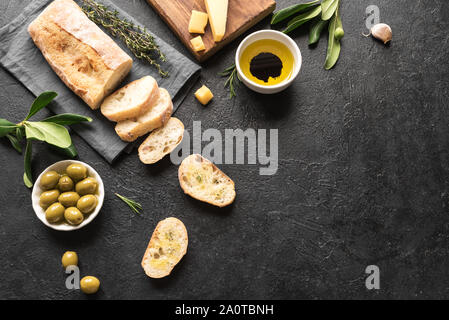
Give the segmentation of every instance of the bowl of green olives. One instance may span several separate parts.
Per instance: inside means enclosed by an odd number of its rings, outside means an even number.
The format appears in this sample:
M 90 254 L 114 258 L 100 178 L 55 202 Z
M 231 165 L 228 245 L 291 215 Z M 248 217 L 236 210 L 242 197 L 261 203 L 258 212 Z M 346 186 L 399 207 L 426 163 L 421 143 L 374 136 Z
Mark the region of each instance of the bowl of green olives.
M 71 231 L 83 228 L 95 219 L 101 209 L 104 199 L 104 186 L 101 178 L 97 172 L 90 166 L 83 162 L 72 160 L 66 160 L 55 163 L 42 172 L 36 181 L 32 193 L 32 200 L 33 208 L 37 216 L 45 225 L 56 230 L 63 231 Z

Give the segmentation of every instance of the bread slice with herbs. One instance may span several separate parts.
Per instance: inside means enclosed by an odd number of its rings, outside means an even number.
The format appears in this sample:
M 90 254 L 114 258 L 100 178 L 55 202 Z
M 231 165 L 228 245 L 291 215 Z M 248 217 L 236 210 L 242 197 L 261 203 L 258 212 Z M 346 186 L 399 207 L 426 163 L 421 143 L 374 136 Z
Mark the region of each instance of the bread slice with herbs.
M 181 187 L 185 193 L 198 200 L 220 207 L 228 206 L 234 202 L 236 195 L 234 182 L 210 161 L 198 154 L 193 154 L 183 160 L 179 168 L 178 176 Z
M 162 278 L 168 276 L 187 252 L 188 242 L 188 236 L 186 228 L 182 221 L 176 218 L 171 217 L 159 222 L 154 231 L 142 260 L 141 264 L 148 277 L 155 278 Z
M 147 112 L 136 118 L 121 122 L 116 125 L 115 129 L 120 138 L 125 141 L 130 142 L 134 141 L 139 137 L 143 136 L 148 133 L 165 125 L 172 115 L 173 109 L 173 104 L 169 93 L 165 88 L 160 88 L 158 100 L 154 104 Z
M 153 164 L 159 161 L 172 152 L 182 141 L 184 134 L 184 130 L 185 128 L 183 124 L 179 119 L 173 117 L 169 119 L 166 125 L 152 132 L 144 142 L 140 146 L 138 151 L 140 160 L 145 164 Z
M 159 89 L 156 80 L 150 76 L 146 76 L 129 84 L 113 93 L 104 100 L 101 106 L 101 111 L 104 116 L 110 120 L 117 122 L 138 117 L 149 110 L 159 98 Z

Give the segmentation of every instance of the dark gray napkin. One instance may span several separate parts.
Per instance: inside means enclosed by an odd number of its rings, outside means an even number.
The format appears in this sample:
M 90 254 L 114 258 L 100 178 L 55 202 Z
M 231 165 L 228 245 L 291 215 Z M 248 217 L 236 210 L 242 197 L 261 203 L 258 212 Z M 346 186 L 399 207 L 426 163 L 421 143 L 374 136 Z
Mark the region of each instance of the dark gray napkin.
M 0 63 L 30 90 L 36 96 L 45 91 L 56 91 L 59 95 L 49 107 L 54 113 L 75 113 L 92 117 L 94 122 L 72 126 L 73 130 L 110 163 L 111 163 L 128 147 L 128 143 L 122 142 L 115 132 L 113 123 L 104 118 L 99 110 L 93 111 L 60 80 L 47 63 L 40 51 L 34 44 L 27 31 L 28 26 L 52 0 L 34 0 L 15 20 L 0 29 Z M 134 64 L 131 72 L 123 83 L 127 83 L 147 75 L 153 76 L 161 87 L 166 88 L 172 96 L 174 105 L 174 112 L 179 107 L 189 90 L 193 86 L 199 75 L 201 68 L 158 37 L 153 35 L 157 43 L 167 58 L 167 62 L 162 64 L 164 70 L 169 71 L 169 77 L 165 78 L 160 77 L 156 69 L 150 66 L 147 62 L 139 60 L 133 56 L 120 40 L 115 41 L 133 58 Z M 120 16 L 142 26 L 131 17 L 107 0 L 100 1 L 109 7 L 118 11 Z M 152 26 L 146 26 L 150 31 Z

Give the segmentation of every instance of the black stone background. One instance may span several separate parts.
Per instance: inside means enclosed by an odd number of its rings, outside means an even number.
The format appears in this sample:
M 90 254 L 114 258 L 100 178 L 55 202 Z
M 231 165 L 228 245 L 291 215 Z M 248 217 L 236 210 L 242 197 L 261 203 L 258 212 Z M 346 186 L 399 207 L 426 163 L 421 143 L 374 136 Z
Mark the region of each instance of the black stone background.
M 206 63 L 198 87 L 204 83 L 215 93 L 215 100 L 206 108 L 200 106 L 191 93 L 176 114 L 191 133 L 193 120 L 202 120 L 203 129 L 279 128 L 279 172 L 273 177 L 258 176 L 258 165 L 221 165 L 222 169 L 235 180 L 238 195 L 234 206 L 219 210 L 183 195 L 177 180 L 177 169 L 168 158 L 153 167 L 141 164 L 136 153 L 123 156 L 111 167 L 77 135 L 73 137 L 81 159 L 95 167 L 103 177 L 107 192 L 102 212 L 92 224 L 79 232 L 63 233 L 50 230 L 36 218 L 31 206 L 30 193 L 22 184 L 23 160 L 3 139 L 0 143 L 0 298 L 85 299 L 82 293 L 65 289 L 65 275 L 60 265 L 60 256 L 68 249 L 79 252 L 82 275 L 97 275 L 103 284 L 97 298 L 182 299 L 364 298 L 449 298 L 449 216 L 448 212 L 449 190 L 448 118 L 449 2 L 444 0 L 425 1 L 411 0 L 342 0 L 342 15 L 346 34 L 339 63 L 331 72 L 323 69 L 327 41 L 323 38 L 314 50 L 307 47 L 307 31 L 292 34 L 302 50 L 304 62 L 300 76 L 289 90 L 274 96 L 262 96 L 240 87 L 236 99 L 230 100 L 217 73 L 232 63 L 240 38 Z M 170 216 L 178 217 L 185 223 L 189 233 L 189 252 L 170 277 L 160 280 L 147 279 L 139 264 L 157 221 Z M 18 121 L 23 119 L 34 97 L 5 70 L 0 68 L 0 117 Z M 182 52 L 188 52 L 144 0 L 115 0 L 118 4 Z M 365 8 L 371 4 L 379 5 L 382 21 L 392 25 L 395 39 L 389 47 L 360 35 L 365 31 Z M 35 175 L 63 157 L 53 154 L 45 145 L 36 144 L 32 161 Z M 19 13 L 31 0 L 0 0 L 0 25 L 4 25 Z M 365 287 L 365 267 L 372 263 L 381 268 L 381 291 L 368 291 Z M 135 215 L 114 196 L 114 192 L 134 197 L 146 208 L 142 216 Z M 268 18 L 249 32 L 269 27 Z M 297 1 L 278 1 L 279 9 Z

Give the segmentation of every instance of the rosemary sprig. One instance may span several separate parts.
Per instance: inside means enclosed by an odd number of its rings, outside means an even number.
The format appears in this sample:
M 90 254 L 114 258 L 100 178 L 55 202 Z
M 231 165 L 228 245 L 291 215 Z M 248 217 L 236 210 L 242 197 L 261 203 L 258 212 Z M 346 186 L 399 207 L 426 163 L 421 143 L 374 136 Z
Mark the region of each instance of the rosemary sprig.
M 148 33 L 146 29 L 135 25 L 131 22 L 118 16 L 119 13 L 115 10 L 113 11 L 104 5 L 92 0 L 81 0 L 84 3 L 83 10 L 90 20 L 106 29 L 112 36 L 120 38 L 137 58 L 147 61 L 156 68 L 161 76 L 167 77 L 168 73 L 163 70 L 157 59 L 159 59 L 163 62 L 167 61 L 165 55 L 161 52 L 159 47 L 156 43 L 153 36 Z
M 236 97 L 235 87 L 237 86 L 240 80 L 237 71 L 235 64 L 233 64 L 233 65 L 227 68 L 222 72 L 217 75 L 224 77 L 228 77 L 226 82 L 225 83 L 224 88 L 229 87 L 230 93 L 230 98 Z
M 116 193 L 115 194 L 115 195 L 128 205 L 135 213 L 140 214 L 143 209 L 141 204 L 131 199 L 125 197 Z

